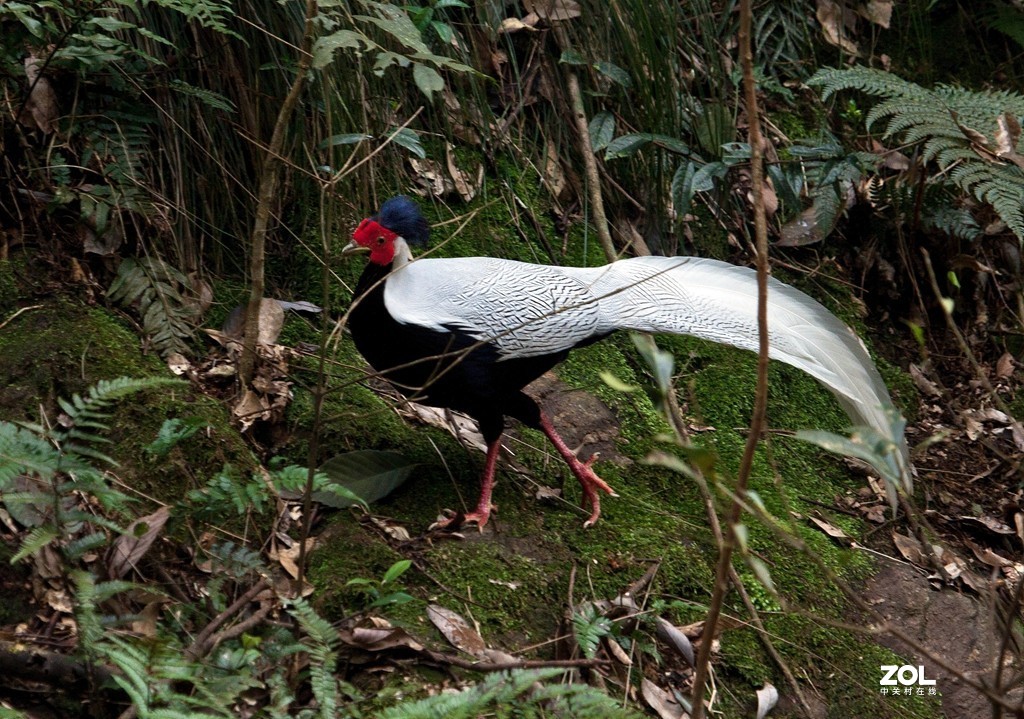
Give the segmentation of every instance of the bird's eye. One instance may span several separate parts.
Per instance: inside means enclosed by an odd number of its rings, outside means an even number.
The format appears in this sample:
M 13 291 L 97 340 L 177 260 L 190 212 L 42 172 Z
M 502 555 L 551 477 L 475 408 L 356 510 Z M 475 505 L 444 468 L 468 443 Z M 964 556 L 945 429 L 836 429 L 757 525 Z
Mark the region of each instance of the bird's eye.
M 384 236 L 380 235 L 382 236 L 378 236 L 376 241 L 378 245 L 383 245 L 385 241 L 385 240 Z

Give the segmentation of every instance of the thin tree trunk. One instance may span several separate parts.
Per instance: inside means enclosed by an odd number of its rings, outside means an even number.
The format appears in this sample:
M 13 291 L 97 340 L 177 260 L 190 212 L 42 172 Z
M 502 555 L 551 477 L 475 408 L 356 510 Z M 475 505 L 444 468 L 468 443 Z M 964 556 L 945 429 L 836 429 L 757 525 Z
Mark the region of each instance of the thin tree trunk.
M 250 293 L 246 314 L 243 348 L 239 363 L 239 377 L 243 393 L 253 380 L 256 361 L 256 345 L 259 334 L 259 311 L 265 288 L 265 243 L 267 231 L 279 184 L 279 171 L 286 130 L 299 99 L 311 62 L 311 51 L 317 7 L 317 0 L 307 0 L 304 31 L 301 43 L 295 78 L 278 114 L 270 143 L 267 149 L 260 180 L 255 219 L 251 238 L 250 257 Z

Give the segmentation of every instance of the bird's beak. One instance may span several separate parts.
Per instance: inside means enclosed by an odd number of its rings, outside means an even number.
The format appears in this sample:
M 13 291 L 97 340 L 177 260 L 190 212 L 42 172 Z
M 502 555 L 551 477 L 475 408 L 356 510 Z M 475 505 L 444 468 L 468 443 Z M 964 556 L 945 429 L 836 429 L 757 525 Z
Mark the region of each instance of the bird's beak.
M 353 240 L 348 243 L 343 249 L 341 253 L 342 257 L 347 257 L 360 252 L 369 252 L 369 248 L 358 244 Z

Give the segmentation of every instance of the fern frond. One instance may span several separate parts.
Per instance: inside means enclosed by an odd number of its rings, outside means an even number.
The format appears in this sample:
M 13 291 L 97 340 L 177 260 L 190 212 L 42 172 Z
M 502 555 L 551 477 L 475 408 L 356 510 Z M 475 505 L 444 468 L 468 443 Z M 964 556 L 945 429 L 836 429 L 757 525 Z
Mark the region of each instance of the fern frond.
M 307 638 L 309 658 L 310 685 L 320 707 L 320 715 L 326 719 L 335 717 L 342 701 L 337 680 L 334 674 L 334 667 L 337 657 L 334 648 L 340 640 L 338 633 L 331 623 L 320 617 L 310 605 L 300 597 L 289 603 L 288 611 L 296 619 Z
M 920 144 L 922 162 L 937 164 L 942 172 L 948 172 L 948 181 L 961 190 L 990 205 L 1018 238 L 1024 241 L 1024 171 L 1017 166 L 1000 162 L 994 155 L 1003 115 L 1018 117 L 1024 115 L 1024 96 L 1010 91 L 973 91 L 946 85 L 929 90 L 886 72 L 869 68 L 822 69 L 807 83 L 821 88 L 822 96 L 826 99 L 842 89 L 854 89 L 882 98 L 868 113 L 866 120 L 869 130 L 874 122 L 887 118 L 885 137 L 899 137 L 905 144 Z
M 49 525 L 45 525 L 32 529 L 26 536 L 19 549 L 9 561 L 14 564 L 46 547 L 56 540 L 59 536 L 56 527 Z
M 47 480 L 52 479 L 53 475 L 61 469 L 61 455 L 57 448 L 41 436 L 27 428 L 18 426 L 9 422 L 0 422 L 0 491 L 4 490 L 17 475 L 25 473 L 37 475 Z
M 963 208 L 944 206 L 936 209 L 922 216 L 922 222 L 927 229 L 944 233 L 952 237 L 967 241 L 972 241 L 982 237 L 983 231 L 969 211 Z
M 120 264 L 115 278 L 107 291 L 108 298 L 125 306 L 136 306 L 142 318 L 143 330 L 160 353 L 166 355 L 172 352 L 188 353 L 188 341 L 191 337 L 195 312 L 186 302 L 184 293 L 189 284 L 188 278 L 167 263 L 155 258 L 136 260 L 127 257 Z

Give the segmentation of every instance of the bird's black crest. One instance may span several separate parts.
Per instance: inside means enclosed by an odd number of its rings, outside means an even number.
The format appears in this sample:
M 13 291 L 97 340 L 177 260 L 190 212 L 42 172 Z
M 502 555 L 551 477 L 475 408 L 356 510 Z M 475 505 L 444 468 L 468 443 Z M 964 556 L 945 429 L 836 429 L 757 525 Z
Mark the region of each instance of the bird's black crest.
M 429 239 L 429 224 L 422 214 L 416 202 L 407 196 L 401 195 L 389 199 L 383 203 L 376 219 L 379 224 L 403 237 L 409 245 L 425 246 Z

